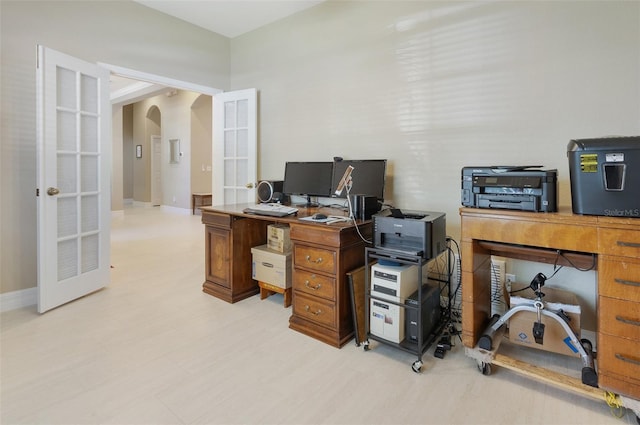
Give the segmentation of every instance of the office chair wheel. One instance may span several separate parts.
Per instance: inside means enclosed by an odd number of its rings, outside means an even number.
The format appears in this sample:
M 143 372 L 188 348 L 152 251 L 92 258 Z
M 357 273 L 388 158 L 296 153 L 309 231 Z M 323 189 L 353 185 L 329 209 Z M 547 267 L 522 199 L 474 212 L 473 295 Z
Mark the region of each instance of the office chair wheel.
M 491 375 L 492 370 L 491 368 L 491 364 L 489 363 L 482 362 L 478 362 L 477 365 L 478 370 L 484 375 L 487 376 Z
M 412 364 L 412 370 L 417 373 L 419 373 L 421 372 L 421 368 L 423 364 L 422 361 L 418 360 Z

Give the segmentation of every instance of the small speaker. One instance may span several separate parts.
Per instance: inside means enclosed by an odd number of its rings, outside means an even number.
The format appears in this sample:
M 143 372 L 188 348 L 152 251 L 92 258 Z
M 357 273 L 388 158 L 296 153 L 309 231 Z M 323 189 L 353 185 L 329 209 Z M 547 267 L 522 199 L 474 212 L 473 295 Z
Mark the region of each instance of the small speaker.
M 279 202 L 273 197 L 277 193 L 281 193 L 283 186 L 283 181 L 269 181 L 265 180 L 259 182 L 257 186 L 257 197 L 259 202 L 263 203 L 274 202 Z

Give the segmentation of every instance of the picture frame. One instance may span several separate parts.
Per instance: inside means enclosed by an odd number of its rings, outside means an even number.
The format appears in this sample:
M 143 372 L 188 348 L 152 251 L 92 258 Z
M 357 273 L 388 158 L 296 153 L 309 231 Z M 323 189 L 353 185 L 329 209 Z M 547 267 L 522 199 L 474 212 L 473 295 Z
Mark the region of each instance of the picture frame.
M 142 145 L 138 144 L 140 145 L 136 145 L 136 158 L 142 158 Z

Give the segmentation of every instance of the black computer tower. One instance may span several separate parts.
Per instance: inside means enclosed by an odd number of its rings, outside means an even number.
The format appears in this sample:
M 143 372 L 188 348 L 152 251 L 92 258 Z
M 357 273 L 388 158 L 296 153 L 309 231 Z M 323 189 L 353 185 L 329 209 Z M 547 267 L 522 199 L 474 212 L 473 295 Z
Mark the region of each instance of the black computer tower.
M 418 343 L 418 323 L 417 321 L 419 311 L 422 317 L 422 328 L 423 334 L 422 341 L 424 342 L 438 324 L 441 315 L 440 298 L 440 291 L 437 285 L 427 283 L 422 286 L 422 299 L 423 303 L 421 309 L 405 308 L 405 340 L 411 342 Z M 418 291 L 415 291 L 410 297 L 405 300 L 405 304 L 411 306 L 418 307 Z

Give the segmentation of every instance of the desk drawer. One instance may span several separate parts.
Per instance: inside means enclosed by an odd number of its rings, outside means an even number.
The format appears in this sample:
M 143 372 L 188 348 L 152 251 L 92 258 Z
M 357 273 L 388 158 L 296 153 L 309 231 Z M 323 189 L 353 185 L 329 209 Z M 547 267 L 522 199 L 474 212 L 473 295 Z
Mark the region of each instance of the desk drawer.
M 598 231 L 598 247 L 600 253 L 605 253 L 608 255 L 614 255 L 635 258 L 640 258 L 640 231 L 619 229 L 601 228 Z
M 598 289 L 599 295 L 631 301 L 640 302 L 640 260 L 636 259 L 619 257 L 611 257 L 600 255 L 598 267 Z
M 336 252 L 332 250 L 297 244 L 294 245 L 294 263 L 295 267 L 301 267 L 326 273 L 332 274 L 336 275 Z
M 293 314 L 324 326 L 332 328 L 336 327 L 336 323 L 335 305 L 330 302 L 326 302 L 320 299 L 313 297 L 308 297 L 296 292 L 293 301 Z
M 599 303 L 598 328 L 600 332 L 613 336 L 628 338 L 636 341 L 640 341 L 640 303 L 605 297 L 599 297 Z
M 633 341 L 626 339 L 600 334 L 598 342 L 598 371 L 603 375 L 616 377 L 622 383 L 621 388 L 632 386 L 636 386 L 636 393 L 640 393 L 640 341 Z M 617 390 L 620 388 L 613 388 L 612 389 Z
M 294 271 L 294 280 L 293 284 L 294 290 L 306 293 L 310 295 L 325 298 L 325 299 L 334 301 L 336 298 L 336 280 L 331 278 L 316 274 L 296 269 Z

